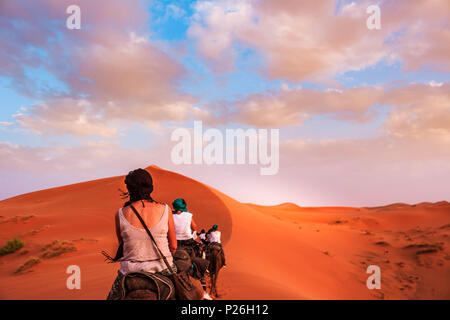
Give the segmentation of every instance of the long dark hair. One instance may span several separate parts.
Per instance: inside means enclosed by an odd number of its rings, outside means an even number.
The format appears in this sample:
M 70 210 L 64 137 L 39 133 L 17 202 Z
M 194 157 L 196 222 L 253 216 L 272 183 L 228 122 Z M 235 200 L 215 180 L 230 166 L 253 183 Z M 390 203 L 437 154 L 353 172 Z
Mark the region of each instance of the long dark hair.
M 128 192 L 122 192 L 122 199 L 129 199 L 125 202 L 124 207 L 130 205 L 134 202 L 138 201 L 142 201 L 144 207 L 144 200 L 155 202 L 150 195 L 153 191 L 153 180 L 149 172 L 140 168 L 127 173 L 129 174 L 125 177 L 125 182 Z M 118 262 L 123 256 L 123 243 L 121 243 L 117 249 L 116 254 L 114 258 L 109 255 L 105 250 L 100 252 L 104 255 L 106 262 L 111 263 Z
M 155 202 L 151 196 L 151 194 L 153 191 L 153 180 L 149 172 L 143 169 L 139 168 L 128 173 L 125 179 L 125 183 L 128 191 L 127 193 L 123 193 L 124 198 L 130 198 L 125 202 L 124 207 L 129 205 L 134 202 L 138 201 L 142 201 L 144 206 L 143 199 L 151 202 Z

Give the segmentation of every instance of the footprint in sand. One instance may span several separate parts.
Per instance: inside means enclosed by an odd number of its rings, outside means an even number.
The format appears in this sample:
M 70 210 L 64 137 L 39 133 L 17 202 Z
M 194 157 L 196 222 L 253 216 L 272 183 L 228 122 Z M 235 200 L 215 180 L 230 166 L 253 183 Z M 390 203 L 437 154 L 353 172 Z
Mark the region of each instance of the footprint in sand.
M 32 236 L 45 230 L 49 228 L 51 226 L 49 225 L 45 225 L 39 228 L 28 231 L 23 233 L 19 235 L 19 237 L 23 237 L 27 236 L 32 235 Z
M 34 215 L 22 216 L 18 216 L 20 215 L 16 216 L 0 221 L 0 224 L 12 222 L 14 222 L 16 223 L 20 221 L 26 221 L 34 217 Z

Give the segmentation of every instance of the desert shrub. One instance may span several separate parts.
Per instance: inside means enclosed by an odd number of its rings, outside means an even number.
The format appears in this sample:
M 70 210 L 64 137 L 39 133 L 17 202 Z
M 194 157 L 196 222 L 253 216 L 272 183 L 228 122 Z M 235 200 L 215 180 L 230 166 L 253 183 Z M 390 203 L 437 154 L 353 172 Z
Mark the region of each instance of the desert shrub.
M 24 242 L 21 240 L 17 238 L 13 238 L 15 239 L 8 241 L 4 247 L 0 248 L 0 256 L 1 256 L 12 253 L 18 250 L 24 246 Z
M 40 259 L 36 257 L 33 257 L 28 260 L 15 271 L 16 274 L 19 274 L 26 270 L 31 268 L 37 264 L 38 264 L 42 261 Z
M 71 244 L 71 243 L 67 241 L 56 240 L 51 243 L 46 245 L 41 250 L 45 252 L 41 255 L 41 258 L 46 259 L 52 258 L 68 252 L 75 251 L 76 247 Z

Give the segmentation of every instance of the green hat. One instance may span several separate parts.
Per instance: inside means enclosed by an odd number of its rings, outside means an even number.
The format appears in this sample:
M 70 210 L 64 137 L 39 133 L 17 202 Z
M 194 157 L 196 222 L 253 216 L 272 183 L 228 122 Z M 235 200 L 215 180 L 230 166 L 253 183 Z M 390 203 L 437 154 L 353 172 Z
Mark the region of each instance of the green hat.
M 174 200 L 172 204 L 173 208 L 177 211 L 181 211 L 186 212 L 187 210 L 187 206 L 185 200 L 181 198 L 177 198 L 179 199 Z
M 214 230 L 217 230 L 218 229 L 218 225 L 216 224 L 212 226 L 213 231 Z

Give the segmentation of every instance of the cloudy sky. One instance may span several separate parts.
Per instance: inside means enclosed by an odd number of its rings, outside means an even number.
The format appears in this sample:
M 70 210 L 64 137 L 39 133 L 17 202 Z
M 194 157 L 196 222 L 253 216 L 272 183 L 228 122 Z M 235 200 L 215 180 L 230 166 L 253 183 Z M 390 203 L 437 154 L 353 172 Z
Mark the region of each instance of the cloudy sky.
M 0 199 L 45 188 L 126 173 L 132 169 L 153 164 L 184 174 L 212 186 L 241 201 L 271 204 L 290 201 L 302 205 L 339 205 L 366 206 L 393 203 L 450 200 L 450 36 L 448 0 L 299 1 L 283 0 L 196 1 L 48 0 L 0 0 Z M 259 165 L 175 165 L 169 156 L 175 143 L 169 139 L 175 128 L 192 128 L 195 120 L 203 121 L 204 128 L 280 128 L 280 170 L 275 176 L 260 176 Z M 81 10 L 81 30 L 66 28 L 67 6 L 77 4 Z M 369 30 L 366 25 L 368 7 L 375 4 L 381 8 L 381 30 Z

